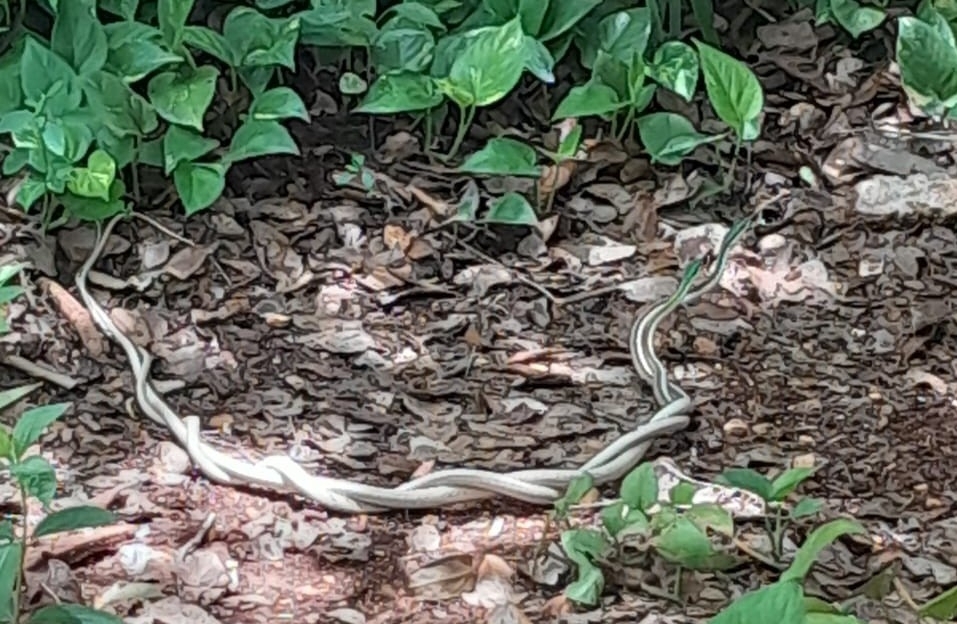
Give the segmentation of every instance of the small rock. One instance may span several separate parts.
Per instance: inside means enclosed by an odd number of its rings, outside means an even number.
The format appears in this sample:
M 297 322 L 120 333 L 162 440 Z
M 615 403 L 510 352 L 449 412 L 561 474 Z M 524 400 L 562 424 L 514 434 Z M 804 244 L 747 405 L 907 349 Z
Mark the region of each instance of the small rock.
M 795 457 L 792 462 L 792 466 L 795 468 L 814 468 L 817 456 L 813 453 L 807 453 Z

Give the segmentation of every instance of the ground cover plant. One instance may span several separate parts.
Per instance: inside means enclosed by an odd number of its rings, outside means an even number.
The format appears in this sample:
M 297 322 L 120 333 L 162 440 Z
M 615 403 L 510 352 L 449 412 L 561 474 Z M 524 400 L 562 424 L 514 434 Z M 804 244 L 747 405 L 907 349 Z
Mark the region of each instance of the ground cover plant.
M 77 220 L 99 222 L 148 204 L 143 179 L 164 177 L 185 216 L 211 209 L 226 190 L 229 170 L 269 157 L 303 158 L 292 127 L 321 122 L 294 84 L 304 64 L 334 69 L 339 94 L 352 115 L 368 117 L 374 125 L 402 120 L 422 138 L 424 157 L 464 178 L 525 180 L 459 210 L 452 220 L 478 228 L 490 224 L 541 229 L 561 205 L 565 177 L 599 136 L 629 147 L 658 169 L 671 170 L 708 160 L 708 182 L 694 198 L 732 197 L 749 189 L 751 149 L 766 133 L 768 96 L 756 71 L 715 29 L 715 8 L 710 0 L 619 1 L 423 0 L 416 2 L 257 0 L 224 4 L 200 0 L 14 0 L 0 4 L 0 125 L 4 175 L 17 180 L 14 203 L 50 231 Z M 576 526 L 570 511 L 593 487 L 587 477 L 574 484 L 551 516 L 562 527 L 561 546 L 575 571 L 563 594 L 578 607 L 595 607 L 605 598 L 607 570 L 614 566 L 641 566 L 652 560 L 667 562 L 673 576 L 661 592 L 680 604 L 686 571 L 719 572 L 741 561 L 734 542 L 739 526 L 721 505 L 692 503 L 687 490 L 677 487 L 666 501 L 658 497 L 658 480 L 647 463 L 621 481 L 616 501 L 601 509 L 599 528 Z M 716 623 L 770 621 L 847 624 L 860 621 L 851 608 L 805 595 L 805 580 L 817 557 L 834 541 L 864 532 L 850 517 L 809 524 L 828 510 L 820 500 L 793 495 L 814 470 L 794 467 L 771 478 L 750 469 L 725 469 L 717 482 L 754 493 L 769 505 L 764 525 L 770 547 L 759 563 L 781 567 L 777 581 L 739 597 L 710 620 Z M 896 66 L 906 102 L 931 121 L 944 123 L 957 114 L 957 10 L 946 0 L 897 3 L 844 0 L 794 0 L 774 12 L 812 11 L 816 25 L 838 27 L 848 48 L 862 44 L 872 32 L 892 28 Z M 6 520 L 0 531 L 0 622 L 117 621 L 85 607 L 61 604 L 21 615 L 22 565 L 29 542 L 47 534 L 113 522 L 112 515 L 91 507 L 53 512 L 30 532 Z M 23 514 L 32 495 L 48 510 L 56 489 L 52 465 L 26 453 L 68 405 L 55 404 L 27 409 L 10 431 L 0 429 L 0 458 L 20 489 Z M 486 132 L 482 122 L 520 90 L 544 105 L 545 117 L 531 120 L 532 132 Z M 349 153 L 347 166 L 330 181 L 375 195 L 375 166 L 365 154 Z M 919 607 L 919 616 L 946 620 L 957 615 L 957 588 Z M 0 266 L 0 310 L 22 291 L 16 284 L 21 265 Z M 7 408 L 34 386 L 5 391 L 0 407 Z M 801 541 L 796 552 L 786 554 L 785 537 Z

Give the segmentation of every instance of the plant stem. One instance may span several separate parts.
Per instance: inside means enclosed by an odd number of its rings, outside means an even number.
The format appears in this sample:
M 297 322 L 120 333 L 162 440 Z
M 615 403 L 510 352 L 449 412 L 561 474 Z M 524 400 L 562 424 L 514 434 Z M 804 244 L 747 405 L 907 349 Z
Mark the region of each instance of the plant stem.
M 446 156 L 446 159 L 452 159 L 457 153 L 474 119 L 476 108 L 474 105 L 459 105 L 460 115 L 460 124 L 449 152 Z
M 14 584 L 13 599 L 13 624 L 19 624 L 20 620 L 20 603 L 25 575 L 25 569 L 27 548 L 28 542 L 27 537 L 28 525 L 27 521 L 28 505 L 27 494 L 25 488 L 18 483 L 18 489 L 20 494 L 21 508 L 21 515 L 20 558 L 17 577 Z

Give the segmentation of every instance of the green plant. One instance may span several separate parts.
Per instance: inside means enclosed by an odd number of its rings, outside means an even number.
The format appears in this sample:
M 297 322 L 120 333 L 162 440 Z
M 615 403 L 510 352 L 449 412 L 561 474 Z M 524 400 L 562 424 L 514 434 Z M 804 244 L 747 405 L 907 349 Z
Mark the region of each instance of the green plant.
M 836 22 L 856 40 L 864 33 L 879 27 L 886 17 L 886 13 L 881 9 L 863 5 L 856 0 L 816 0 L 815 7 L 815 15 L 817 24 Z
M 112 513 L 93 506 L 77 506 L 49 512 L 50 506 L 57 489 L 56 475 L 52 466 L 40 456 L 27 454 L 28 450 L 38 441 L 43 431 L 71 406 L 68 402 L 37 407 L 24 411 L 11 431 L 0 424 L 0 472 L 6 472 L 19 489 L 21 516 L 19 531 L 10 519 L 0 521 L 0 623 L 66 624 L 76 622 L 92 624 L 118 624 L 123 621 L 116 616 L 78 604 L 59 603 L 42 607 L 25 617 L 21 612 L 20 602 L 24 580 L 24 568 L 28 547 L 35 541 L 42 537 L 73 530 L 107 525 L 116 521 Z M 48 513 L 28 534 L 26 519 L 28 503 L 30 497 L 37 499 Z M 0 393 L 0 409 L 7 407 L 39 386 L 35 384 Z
M 814 515 L 822 509 L 821 502 L 813 498 L 801 497 L 789 511 L 784 508 L 784 501 L 795 491 L 797 487 L 814 473 L 814 469 L 801 467 L 787 470 L 772 480 L 751 469 L 727 469 L 715 480 L 719 483 L 746 490 L 756 494 L 764 500 L 773 513 L 765 519 L 767 529 L 771 539 L 774 556 L 780 561 L 782 554 L 784 533 L 789 522 Z
M 957 117 L 955 110 L 957 103 L 957 42 L 954 37 L 957 30 L 957 10 L 943 2 L 938 3 L 923 1 L 920 6 L 916 17 L 904 16 L 899 18 L 896 45 L 897 59 L 900 69 L 902 87 L 911 101 L 926 113 L 934 117 Z
M 362 188 L 369 192 L 372 190 L 375 182 L 375 176 L 373 172 L 365 166 L 365 156 L 357 153 L 353 153 L 350 158 L 350 162 L 345 166 L 345 171 L 338 173 L 334 176 L 335 183 L 340 186 L 345 186 L 356 180 L 360 182 Z
M 187 214 L 206 208 L 223 192 L 227 170 L 236 162 L 270 154 L 298 154 L 298 147 L 280 121 L 291 118 L 309 119 L 300 97 L 288 87 L 268 88 L 278 68 L 293 69 L 299 22 L 297 17 L 270 18 L 249 7 L 235 6 L 223 20 L 222 32 L 188 22 L 194 0 L 157 0 L 154 12 L 137 10 L 138 2 L 101 2 L 78 0 L 45 5 L 20 1 L 20 11 L 34 11 L 37 23 L 51 22 L 49 38 L 21 27 L 0 61 L 0 135 L 9 135 L 12 146 L 3 158 L 4 175 L 22 174 L 25 178 L 15 200 L 27 210 L 40 201 L 45 223 L 54 223 L 54 210 L 64 208 L 63 218 L 102 220 L 125 209 L 127 188 L 139 197 L 138 166 L 154 166 L 171 176 Z M 207 119 L 216 96 L 217 119 L 214 130 Z
M 9 264 L 0 266 L 0 335 L 9 332 L 6 316 L 6 307 L 11 301 L 22 294 L 23 290 L 20 286 L 8 284 L 8 282 L 18 275 L 21 271 L 23 267 L 19 264 Z

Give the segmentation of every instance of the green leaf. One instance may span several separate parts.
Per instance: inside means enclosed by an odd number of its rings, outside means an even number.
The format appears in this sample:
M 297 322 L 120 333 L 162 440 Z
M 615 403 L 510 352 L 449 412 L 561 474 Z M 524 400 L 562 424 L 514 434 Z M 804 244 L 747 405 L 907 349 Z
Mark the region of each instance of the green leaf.
M 174 49 L 180 45 L 183 37 L 185 25 L 192 10 L 195 0 L 157 0 L 157 16 L 160 30 L 164 40 L 170 49 Z
M 601 520 L 606 531 L 613 537 L 620 539 L 627 535 L 634 534 L 647 535 L 650 528 L 648 518 L 640 510 L 632 508 L 622 501 L 618 501 L 604 508 L 601 513 Z
M 9 469 L 11 474 L 29 495 L 38 499 L 45 508 L 49 505 L 56 493 L 57 486 L 55 473 L 51 465 L 41 457 L 34 455 L 24 459 L 18 463 L 12 464 Z
M 45 47 L 30 36 L 24 44 L 24 50 L 20 59 L 20 77 L 22 90 L 27 102 L 40 107 L 47 114 L 53 117 L 72 111 L 80 106 L 82 99 L 82 92 L 78 86 L 78 77 L 68 63 L 58 55 Z
M 815 468 L 798 467 L 789 469 L 774 479 L 771 486 L 771 500 L 776 501 L 782 501 L 794 491 L 798 486 L 815 472 Z
M 219 141 L 205 137 L 191 129 L 176 125 L 170 125 L 163 138 L 164 172 L 167 176 L 182 162 L 193 161 L 209 153 L 220 145 Z
M 113 14 L 127 21 L 134 21 L 137 9 L 139 4 L 139 0 L 98 0 L 98 8 L 102 10 Z
M 16 459 L 13 455 L 13 441 L 6 427 L 0 426 L 0 458 L 3 458 L 11 462 Z
M 32 408 L 24 412 L 17 421 L 13 429 L 12 435 L 14 443 L 14 452 L 17 459 L 21 458 L 23 453 L 39 439 L 45 429 L 57 419 L 73 404 L 66 402 Z
M 299 38 L 300 22 L 298 17 L 271 19 L 248 7 L 238 6 L 230 11 L 223 24 L 223 35 L 236 56 L 241 66 L 268 66 L 279 65 L 295 71 L 295 49 Z
M 510 175 L 532 177 L 540 177 L 541 171 L 536 163 L 537 157 L 535 150 L 527 144 L 513 139 L 501 137 L 490 139 L 482 149 L 472 154 L 459 166 L 458 170 L 463 172 L 484 175 Z
M 421 26 L 406 27 L 396 20 L 393 20 L 383 26 L 375 38 L 372 49 L 372 61 L 379 74 L 401 70 L 416 72 L 426 72 L 433 59 L 435 44 L 434 36 L 428 28 Z
M 567 598 L 572 601 L 581 604 L 591 606 L 597 605 L 604 588 L 604 578 L 601 570 L 592 565 L 588 565 L 579 568 L 577 579 L 571 583 L 565 588 L 564 592 Z
M 553 120 L 594 116 L 603 116 L 613 113 L 628 104 L 625 102 L 621 102 L 618 95 L 614 89 L 599 82 L 592 80 L 583 85 L 572 87 L 566 96 L 559 104 L 553 116 Z
M 723 52 L 695 39 L 699 55 L 709 101 L 719 117 L 735 131 L 742 140 L 749 141 L 756 139 L 760 131 L 757 121 L 762 111 L 764 101 L 762 88 L 753 72 L 740 61 Z
M 575 27 L 585 15 L 602 3 L 602 0 L 577 0 L 573 2 L 548 2 L 543 21 L 536 36 L 539 41 L 546 42 L 556 38 Z
M 62 4 L 59 8 L 51 35 L 51 49 L 68 63 L 80 76 L 90 74 L 101 69 L 106 62 L 108 49 L 106 32 L 95 14 L 96 8 L 95 3 L 90 0 L 72 0 Z
M 698 56 L 691 47 L 681 41 L 669 41 L 660 46 L 655 52 L 654 58 L 650 69 L 651 75 L 654 80 L 676 93 L 686 101 L 690 102 L 693 97 L 697 87 L 699 68 Z
M 222 194 L 225 188 L 227 165 L 216 163 L 201 163 L 181 162 L 174 171 L 174 183 L 187 215 L 191 215 L 212 205 Z
M 691 505 L 696 491 L 695 486 L 690 483 L 682 481 L 675 485 L 669 492 L 670 502 L 674 505 Z
M 642 7 L 616 12 L 602 19 L 599 25 L 599 34 L 600 48 L 613 57 L 628 65 L 633 64 L 635 57 L 640 58 L 646 50 L 651 31 L 651 15 L 648 7 Z
M 86 528 L 90 528 L 109 525 L 114 523 L 118 520 L 113 513 L 95 506 L 77 506 L 60 510 L 52 513 L 43 518 L 36 526 L 33 531 L 33 537 L 37 538 L 63 532 Z
M 538 227 L 539 223 L 534 209 L 523 196 L 515 192 L 509 192 L 493 201 L 489 210 L 483 221 L 490 223 L 500 223 L 510 225 L 525 225 Z
M 172 123 L 180 124 L 194 128 L 200 132 L 204 130 L 203 121 L 204 115 L 212 100 L 215 90 L 215 84 L 219 74 L 219 70 L 211 66 L 201 66 L 194 69 L 185 67 L 179 72 L 163 72 L 153 77 L 148 83 L 148 95 L 151 102 L 161 117 Z
M 620 498 L 629 506 L 646 512 L 658 502 L 659 485 L 657 476 L 655 474 L 653 464 L 645 462 L 633 469 L 622 481 L 619 494 Z
M 187 45 L 196 48 L 216 58 L 234 69 L 240 65 L 241 58 L 224 36 L 212 29 L 202 26 L 190 26 L 184 27 L 183 42 Z
M 798 519 L 814 515 L 821 511 L 823 508 L 823 503 L 819 500 L 811 498 L 803 498 L 798 501 L 792 509 L 789 515 L 790 519 Z
M 12 542 L 0 545 L 0 622 L 14 622 L 19 613 L 16 607 L 17 603 L 14 599 L 17 580 L 21 573 L 22 544 L 16 540 Z
M 15 110 L 7 113 L 0 117 L 0 133 L 4 133 L 21 134 L 36 131 L 37 121 L 35 114 L 30 111 L 24 110 Z
M 588 567 L 596 559 L 600 558 L 609 548 L 609 544 L 603 535 L 599 531 L 588 529 L 573 529 L 562 532 L 561 537 L 562 548 L 570 560 L 580 567 Z
M 754 493 L 761 497 L 764 501 L 771 501 L 772 485 L 770 480 L 754 470 L 753 469 L 727 469 L 722 474 L 717 477 L 716 482 L 725 485 L 746 490 Z
M 76 604 L 61 603 L 42 607 L 33 612 L 25 624 L 123 624 L 123 620 L 114 615 L 88 607 Z
M 41 179 L 33 175 L 31 175 L 24 180 L 16 194 L 16 202 L 22 206 L 25 210 L 29 210 L 34 203 L 46 194 L 48 190 L 45 182 Z M 4 164 L 11 158 L 9 156 L 5 159 Z
M 109 72 L 101 71 L 88 79 L 85 91 L 91 107 L 109 130 L 119 137 L 128 136 L 144 136 L 153 132 L 159 124 L 155 109 L 147 100 L 133 90 L 120 78 Z
M 803 624 L 867 624 L 867 623 L 852 615 L 832 613 L 816 613 L 808 613 L 803 621 Z
M 898 32 L 896 47 L 897 61 L 900 67 L 902 85 L 910 98 L 915 104 L 929 114 L 939 114 L 957 103 L 957 50 L 943 37 L 938 29 L 924 21 L 908 16 L 902 16 L 897 20 Z
M 810 533 L 795 555 L 790 567 L 781 574 L 780 581 L 794 581 L 802 583 L 808 572 L 822 550 L 843 535 L 866 533 L 865 529 L 857 522 L 846 519 L 837 519 L 816 528 Z
M 286 128 L 276 121 L 264 121 L 248 118 L 234 133 L 228 152 L 223 161 L 230 165 L 241 160 L 276 154 L 285 154 L 296 155 L 300 154 L 298 147 Z
M 758 622 L 772 622 L 776 624 L 805 624 L 805 616 L 802 589 L 798 583 L 780 581 L 745 594 L 710 620 L 710 624 L 754 624 Z
M 922 605 L 919 612 L 921 616 L 928 617 L 944 621 L 951 621 L 957 617 L 957 584 Z
M 80 197 L 99 198 L 105 201 L 110 201 L 110 189 L 116 176 L 116 163 L 109 154 L 101 150 L 95 150 L 89 155 L 87 167 L 74 168 L 66 186 L 71 192 Z
M 139 22 L 122 22 L 107 25 L 106 30 L 109 42 L 109 51 L 106 68 L 128 83 L 135 83 L 161 67 L 171 64 L 183 63 L 184 58 L 167 50 L 162 44 L 162 35 L 158 29 Z
M 571 506 L 579 503 L 582 499 L 592 488 L 594 484 L 594 480 L 590 474 L 585 473 L 571 480 L 566 489 L 565 494 L 554 503 L 554 508 L 557 516 L 562 517 L 566 516 Z
M 643 116 L 637 120 L 638 129 L 641 140 L 651 157 L 653 163 L 659 163 L 669 166 L 679 165 L 682 160 L 699 146 L 720 139 L 720 136 L 711 136 L 699 133 L 685 117 L 675 113 L 660 112 Z
M 856 39 L 862 34 L 878 27 L 885 18 L 885 13 L 879 9 L 871 7 L 863 7 L 855 0 L 830 0 L 831 13 L 838 23 Z
M 356 95 L 361 94 L 367 91 L 368 85 L 363 78 L 352 72 L 344 72 L 339 79 L 339 88 L 340 92 L 346 95 Z
M 660 555 L 668 561 L 692 568 L 697 568 L 700 563 L 707 560 L 715 551 L 705 532 L 689 519 L 685 517 L 678 517 L 674 524 L 664 530 L 653 539 L 653 544 Z
M 504 98 L 518 83 L 525 68 L 528 48 L 520 19 L 516 17 L 502 26 L 480 28 L 463 34 L 463 49 L 452 63 L 448 76 L 439 81 L 440 88 L 451 98 L 461 105 L 487 106 Z
M 732 515 L 725 509 L 719 505 L 715 504 L 696 504 L 686 511 L 684 516 L 705 532 L 709 529 L 727 537 L 733 537 L 734 533 L 734 521 Z
M 108 219 L 126 210 L 126 202 L 122 199 L 126 191 L 125 184 L 118 178 L 113 181 L 109 191 L 109 200 L 98 198 L 81 197 L 68 192 L 58 195 L 57 198 L 71 216 L 83 221 L 94 222 L 100 222 Z
M 309 123 L 310 118 L 305 106 L 298 93 L 288 87 L 276 87 L 258 95 L 252 103 L 249 114 L 255 120 L 277 120 L 291 118 L 297 118 Z
M 442 102 L 442 95 L 436 88 L 434 81 L 429 76 L 408 72 L 382 74 L 371 86 L 361 103 L 354 111 L 359 113 L 382 114 L 391 114 L 424 110 L 436 106 Z

